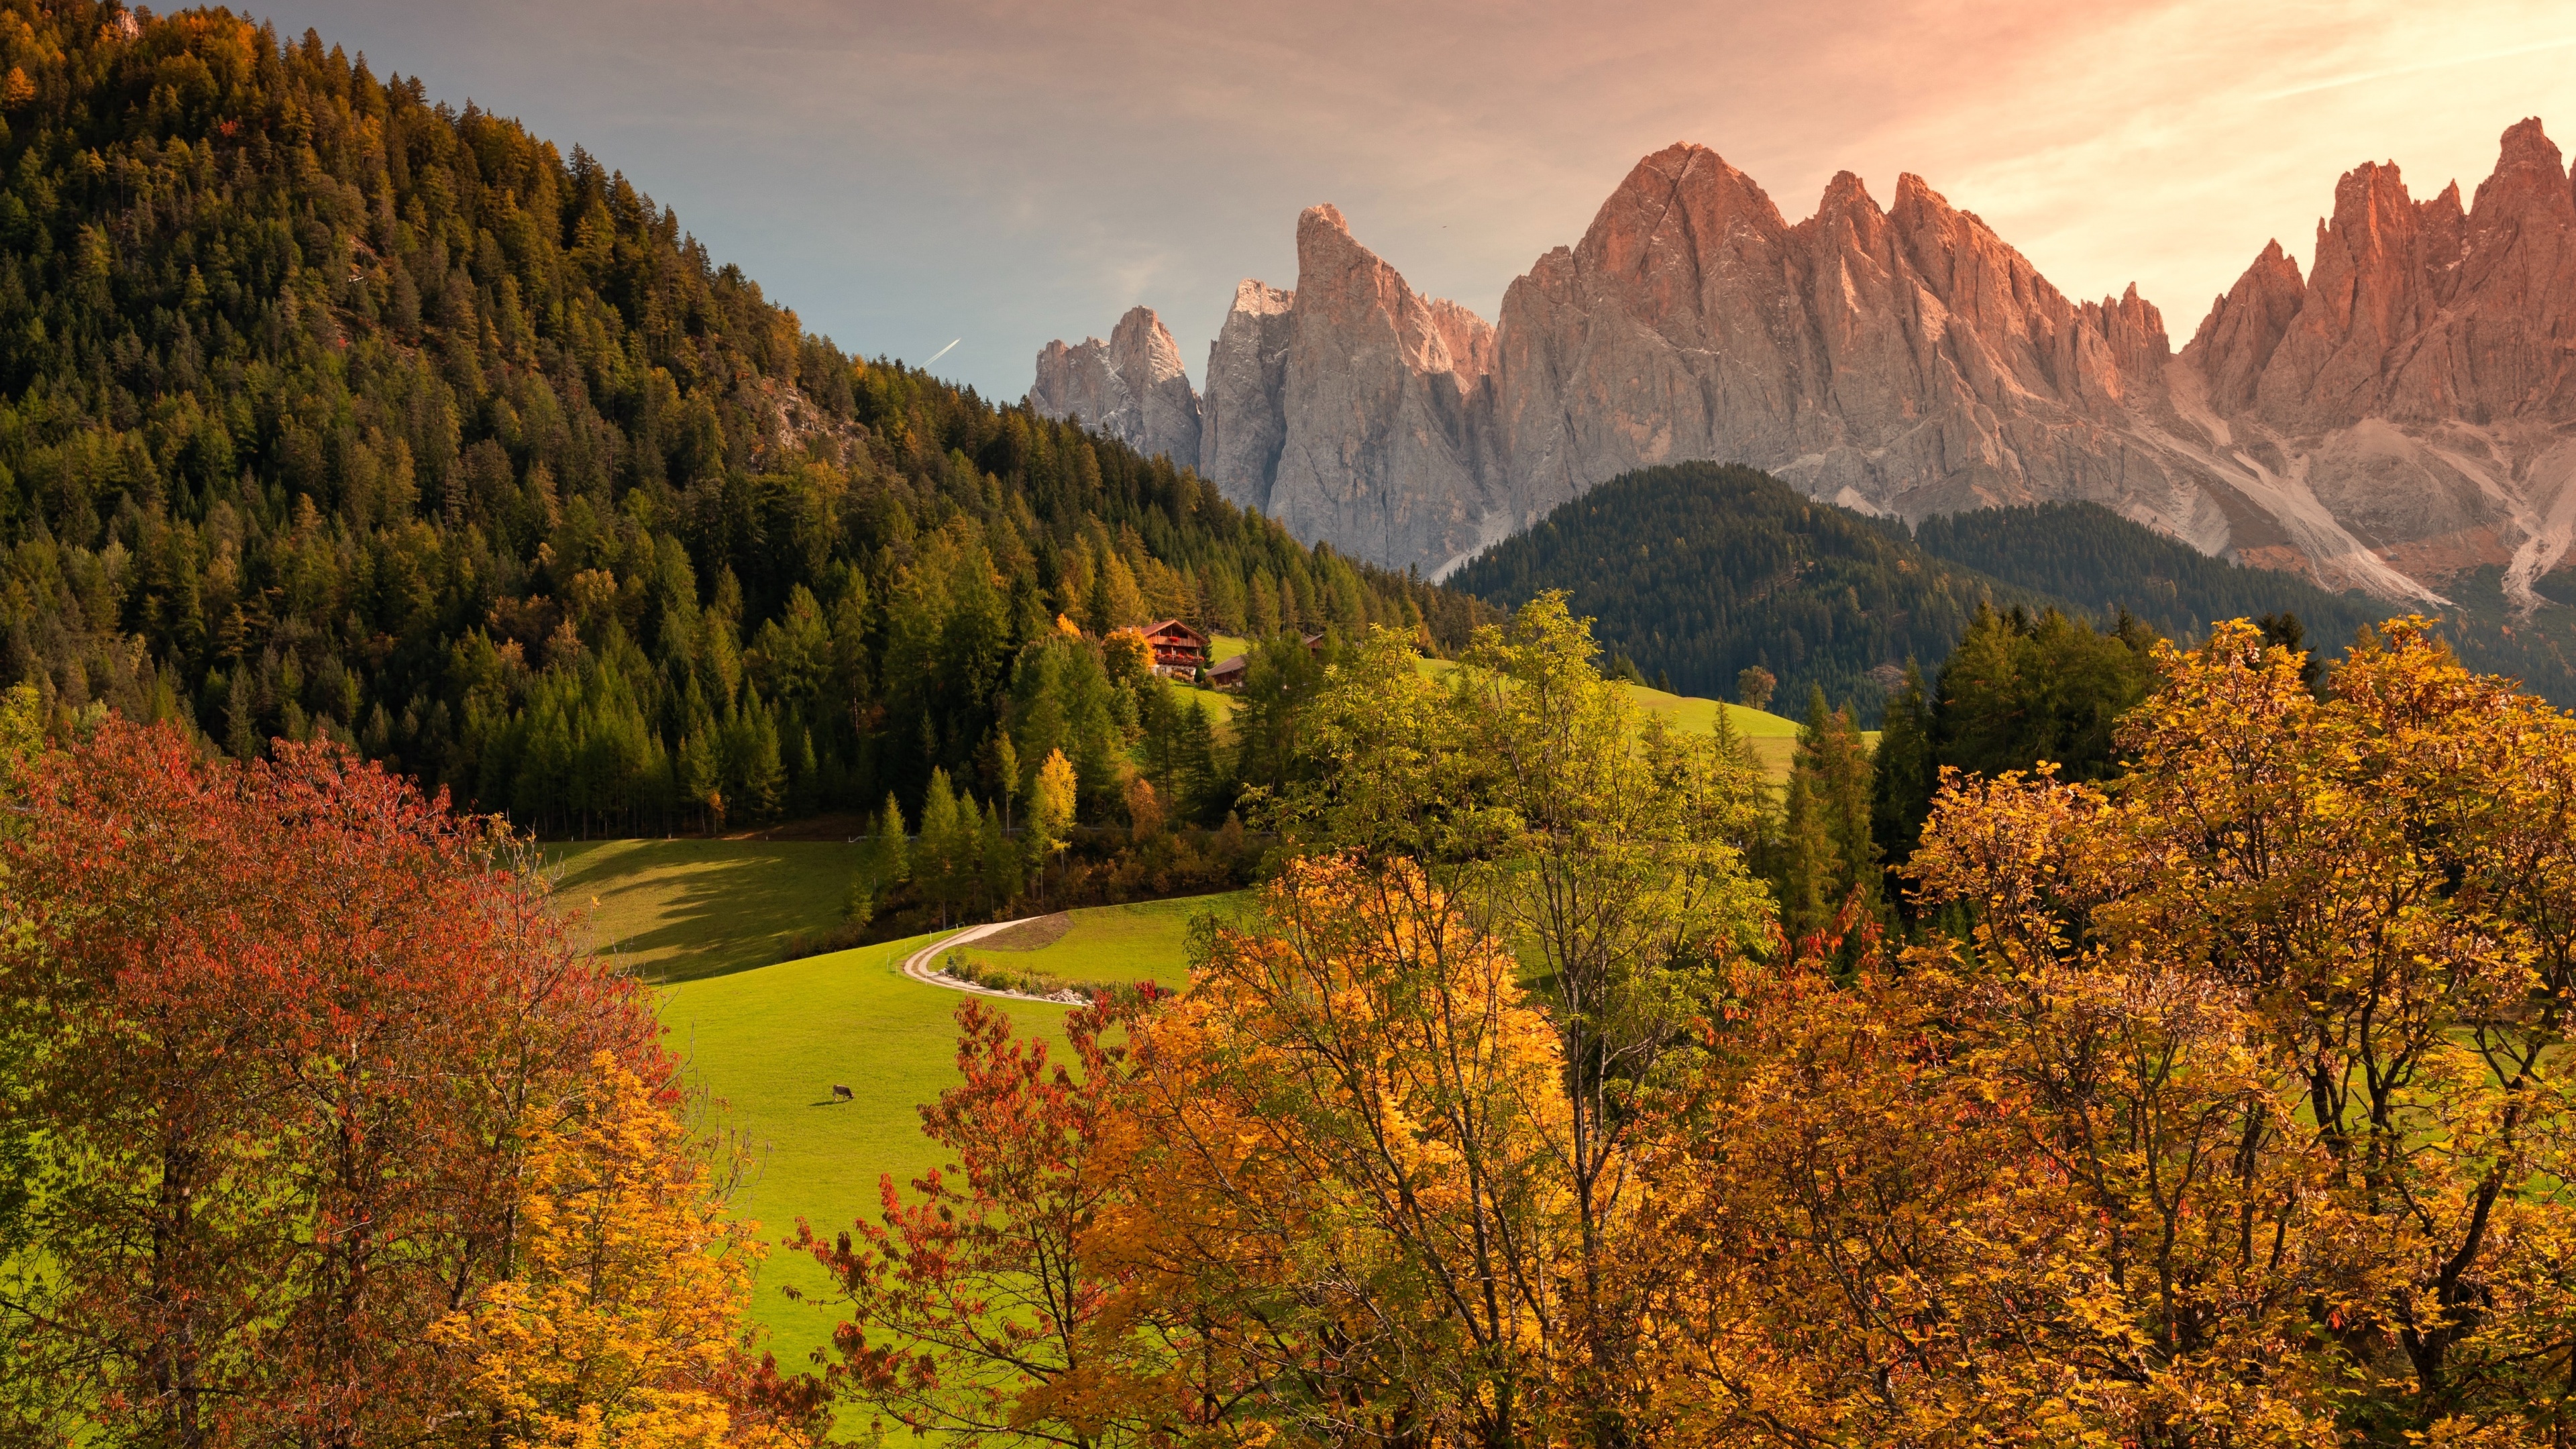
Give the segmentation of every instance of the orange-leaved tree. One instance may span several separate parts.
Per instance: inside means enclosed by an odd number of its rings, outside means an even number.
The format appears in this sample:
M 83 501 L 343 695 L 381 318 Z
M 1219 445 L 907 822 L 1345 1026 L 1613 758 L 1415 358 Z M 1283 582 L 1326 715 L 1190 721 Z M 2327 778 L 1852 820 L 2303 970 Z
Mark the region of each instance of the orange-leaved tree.
M 744 1317 L 760 1252 L 757 1224 L 728 1217 L 718 1190 L 736 1163 L 695 1141 L 668 1102 L 614 1054 L 599 1052 L 583 1075 L 524 1123 L 517 1249 L 510 1278 L 485 1286 L 470 1303 L 432 1325 L 428 1337 L 464 1362 L 461 1400 L 503 1444 L 583 1449 L 607 1443 L 633 1449 L 767 1448 L 808 1443 L 818 1430 L 820 1383 L 788 1384 L 743 1352 Z
M 2469 675 L 2412 619 L 2347 657 L 2322 699 L 2308 692 L 2298 658 L 2234 623 L 2193 652 L 2160 651 L 2164 685 L 2122 727 L 2132 769 L 2106 790 L 2038 775 L 1948 781 L 1913 863 L 1925 905 L 1954 909 L 1972 936 L 1873 966 L 1846 992 L 1791 973 L 1756 991 L 1741 1036 L 1719 1055 L 1709 1119 L 1675 1135 L 1659 1171 L 1659 1210 L 1690 1271 L 1670 1276 L 1655 1359 L 1698 1396 L 1675 1395 L 1671 1433 L 1720 1442 L 1989 1442 L 1998 1424 L 2044 1439 L 2149 1444 L 2558 1443 L 2569 1428 L 2576 1339 L 2576 1214 L 2566 1185 L 2576 1117 L 2563 1077 L 2576 894 L 2576 721 L 2498 681 Z

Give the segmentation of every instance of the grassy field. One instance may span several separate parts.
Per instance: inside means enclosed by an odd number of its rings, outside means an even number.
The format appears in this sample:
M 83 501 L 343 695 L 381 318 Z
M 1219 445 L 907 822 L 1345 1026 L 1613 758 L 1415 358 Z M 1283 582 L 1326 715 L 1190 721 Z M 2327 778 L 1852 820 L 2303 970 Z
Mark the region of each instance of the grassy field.
M 1660 715 L 1677 728 L 1702 733 L 1713 733 L 1721 710 L 1739 735 L 1747 737 L 1766 761 L 1785 771 L 1789 750 L 1801 726 L 1796 720 L 1730 703 L 1670 693 L 1638 684 L 1625 685 L 1633 705 L 1642 713 Z M 1251 641 L 1232 636 L 1218 635 L 1211 638 L 1209 651 L 1211 665 L 1251 648 Z M 1423 671 L 1436 677 L 1458 668 L 1453 661 L 1425 659 L 1418 661 Z
M 857 862 L 856 847 L 837 842 L 688 839 L 555 843 L 544 847 L 548 862 L 558 873 L 556 895 L 574 907 L 588 910 L 596 944 L 629 969 L 653 981 L 676 981 L 740 970 L 774 962 L 786 937 L 798 931 L 827 929 L 836 923 L 848 882 Z
M 753 1155 L 754 1174 L 735 1201 L 738 1215 L 758 1221 L 769 1243 L 790 1236 L 800 1213 L 826 1236 L 876 1212 L 878 1175 L 891 1172 L 900 1184 L 939 1164 L 937 1149 L 921 1136 L 915 1107 L 955 1082 L 953 1010 L 967 997 L 903 978 L 898 969 L 904 955 L 936 938 L 927 936 L 680 983 L 665 993 L 661 1015 L 694 1080 L 715 1102 L 712 1125 L 737 1134 Z M 824 1311 L 786 1299 L 784 1285 L 819 1291 L 828 1281 L 819 1265 L 774 1245 L 761 1271 L 753 1308 L 783 1366 L 801 1369 L 836 1321 Z M 1065 1010 L 1040 1004 L 1000 1003 L 1027 1029 L 1055 1035 Z M 835 1103 L 830 1088 L 850 1085 L 856 1100 Z
M 1227 918 L 1249 907 L 1253 892 L 1241 891 L 1224 894 L 1084 909 L 1048 920 L 1062 922 L 1062 934 L 1035 949 L 1008 949 L 1009 937 L 999 938 L 1004 944 L 983 940 L 963 949 L 971 958 L 1017 971 L 1049 976 L 1068 982 L 1122 984 L 1149 979 L 1173 989 L 1187 984 L 1186 936 L 1191 920 L 1205 913 Z
M 902 977 L 903 956 L 939 938 L 934 935 L 725 974 L 720 961 L 696 961 L 684 947 L 668 960 L 677 983 L 663 993 L 661 1017 L 699 1085 L 720 1105 L 711 1124 L 736 1133 L 756 1155 L 757 1169 L 736 1203 L 772 1243 L 791 1234 L 799 1214 L 826 1236 L 877 1210 L 878 1175 L 891 1172 L 902 1185 L 942 1160 L 921 1133 L 916 1107 L 955 1082 L 953 1013 L 966 996 Z M 1190 917 L 1200 910 L 1233 908 L 1237 895 L 1071 911 L 1064 935 L 1045 949 L 1000 955 L 1070 979 L 1184 981 L 1185 939 Z M 785 1285 L 819 1290 L 825 1274 L 811 1261 L 774 1247 L 763 1267 L 754 1310 L 783 1366 L 798 1368 L 827 1340 L 832 1317 L 783 1296 Z M 795 868 L 764 857 L 742 866 L 704 858 L 702 872 L 766 899 L 792 892 Z M 1060 1046 L 1061 1006 L 985 999 Z M 713 842 L 746 856 L 766 848 L 750 842 Z M 855 1101 L 834 1103 L 829 1090 L 835 1083 L 852 1087 Z M 604 883 L 613 859 L 593 866 Z M 788 882 L 770 890 L 764 876 Z
M 1675 730 L 1704 734 L 1714 733 L 1721 710 L 1737 735 L 1746 739 L 1755 754 L 1776 778 L 1786 779 L 1801 726 L 1797 721 L 1737 704 L 1674 694 L 1631 683 L 1624 686 L 1639 714 L 1660 716 Z
M 1795 720 L 1731 703 L 1675 694 L 1628 682 L 1622 685 L 1640 720 L 1647 715 L 1659 716 L 1678 731 L 1705 734 L 1714 733 L 1721 712 L 1738 735 L 1746 739 L 1754 752 L 1775 778 L 1786 779 L 1801 725 Z M 1422 671 L 1436 678 L 1458 669 L 1454 662 L 1423 658 L 1416 663 Z

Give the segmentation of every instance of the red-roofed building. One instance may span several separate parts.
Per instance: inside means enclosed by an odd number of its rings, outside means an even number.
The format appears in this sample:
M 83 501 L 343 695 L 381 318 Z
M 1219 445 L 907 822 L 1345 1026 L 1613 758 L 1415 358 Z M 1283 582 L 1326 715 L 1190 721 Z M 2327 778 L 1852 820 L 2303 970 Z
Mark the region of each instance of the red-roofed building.
M 1153 654 L 1155 672 L 1166 676 L 1188 679 L 1207 664 L 1207 637 L 1180 621 L 1167 618 L 1148 627 L 1142 632 Z

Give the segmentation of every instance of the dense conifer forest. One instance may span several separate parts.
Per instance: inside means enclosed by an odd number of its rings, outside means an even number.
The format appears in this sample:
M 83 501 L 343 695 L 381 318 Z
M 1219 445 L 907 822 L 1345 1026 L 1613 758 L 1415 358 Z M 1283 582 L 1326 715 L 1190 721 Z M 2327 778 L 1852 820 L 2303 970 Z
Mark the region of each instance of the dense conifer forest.
M 1560 507 L 1533 528 L 1495 546 L 1450 577 L 1452 587 L 1509 606 L 1553 587 L 1567 590 L 1576 613 L 1595 617 L 1601 641 L 1684 693 L 1731 698 L 1740 672 L 1759 666 L 1778 678 L 1778 701 L 1796 710 L 1816 687 L 1874 720 L 1910 657 L 1932 663 L 1947 654 L 1982 604 L 2044 608 L 2055 600 L 1932 556 L 1914 545 L 1900 528 L 1811 500 L 1750 467 L 1695 463 L 1645 470 L 1613 480 Z
M 563 833 L 754 820 L 901 797 L 916 810 L 938 768 L 988 794 L 1000 731 L 1025 775 L 1059 747 L 1080 769 L 1087 817 L 1115 809 L 1114 750 L 1143 707 L 1084 639 L 1167 615 L 1250 636 L 1386 624 L 1454 645 L 1473 622 L 1471 601 L 1300 544 L 1164 462 L 814 336 L 620 173 L 470 104 L 460 111 L 308 34 L 296 42 L 220 9 L 153 17 L 77 0 L 0 12 L 0 681 L 34 680 L 57 716 L 103 705 L 139 720 L 180 720 L 245 759 L 276 737 L 336 739 L 525 824 Z
M 2055 504 L 1937 516 L 1916 529 L 1820 503 L 1753 469 L 1698 463 L 1638 471 L 1602 485 L 1471 562 L 1448 580 L 1455 587 L 1507 608 L 1550 588 L 1567 589 L 1577 612 L 1597 617 L 1603 643 L 1686 693 L 1729 696 L 1740 671 L 1758 666 L 1777 677 L 1780 699 L 1794 705 L 1816 687 L 1873 722 L 1902 683 L 1909 659 L 1930 670 L 1960 641 L 1980 604 L 2038 615 L 2052 608 L 2114 628 L 2126 614 L 2177 640 L 2197 640 L 2216 619 L 2294 614 L 2308 637 L 2330 654 L 2398 606 L 2322 589 L 2294 575 L 2218 561 L 2095 504 Z M 2490 570 L 2454 581 L 2441 632 L 2471 666 L 2516 677 L 2552 700 L 2576 700 L 2576 674 L 2548 621 L 2515 621 Z
M 2173 638 L 2197 638 L 2217 619 L 2296 612 L 2312 638 L 2336 647 L 2390 615 L 2391 605 L 2352 594 L 2329 593 L 2283 572 L 2245 567 L 2206 555 L 2091 502 L 2047 504 L 1934 516 L 1914 528 L 1913 541 L 1928 553 L 2107 619 L 2125 611 Z

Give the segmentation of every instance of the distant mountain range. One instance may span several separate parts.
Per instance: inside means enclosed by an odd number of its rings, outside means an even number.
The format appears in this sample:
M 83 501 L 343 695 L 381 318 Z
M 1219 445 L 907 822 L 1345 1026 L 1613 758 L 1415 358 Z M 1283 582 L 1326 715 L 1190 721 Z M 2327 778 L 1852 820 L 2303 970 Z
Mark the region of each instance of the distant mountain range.
M 1873 722 L 1911 660 L 1930 675 L 1947 656 L 1978 607 L 2064 610 L 2107 627 L 2123 610 L 2176 640 L 2198 640 L 2214 619 L 2295 613 L 2319 657 L 2333 659 L 2362 627 L 2382 621 L 2391 608 L 2362 594 L 2328 592 L 2291 573 L 2216 560 L 2094 503 L 2050 503 L 1936 516 L 1916 526 L 1819 502 L 1745 466 L 1691 463 L 1637 471 L 1602 484 L 1457 570 L 1448 585 L 1509 609 L 1547 588 L 1566 590 L 1577 613 L 1594 617 L 1602 643 L 1683 693 L 1732 698 L 1739 670 L 1759 664 L 1779 678 L 1778 708 L 1795 715 L 1815 685 Z M 2489 569 L 2480 605 L 2447 610 L 2444 632 L 2472 668 L 2514 676 L 2557 702 L 2576 705 L 2576 672 L 2557 643 L 2506 618 Z
M 2066 298 L 1988 226 L 1907 174 L 1884 210 L 1849 172 L 1834 178 L 1813 216 L 1792 225 L 1753 180 L 1704 147 L 1677 144 L 1637 163 L 1574 247 L 1551 250 L 1509 288 L 1497 324 L 1414 291 L 1325 205 L 1300 216 L 1295 290 L 1244 281 L 1214 345 L 1199 396 L 1155 313 L 1131 311 L 1108 343 L 1050 344 L 1030 401 L 1196 467 L 1229 497 L 1356 557 L 1442 575 L 1606 479 L 1660 464 L 1706 459 L 1764 468 L 1811 497 L 1907 521 L 1987 507 L 2088 500 L 2212 554 L 2427 608 L 2459 603 L 2462 588 L 2490 588 L 2510 613 L 2539 607 L 2576 525 L 2576 193 L 2559 152 L 2532 119 L 2505 132 L 2496 169 L 2465 204 L 2456 186 L 2415 202 L 2392 165 L 2364 164 L 2343 177 L 2306 269 L 2272 243 L 2176 353 L 2157 309 L 2134 293 L 2090 303 Z

